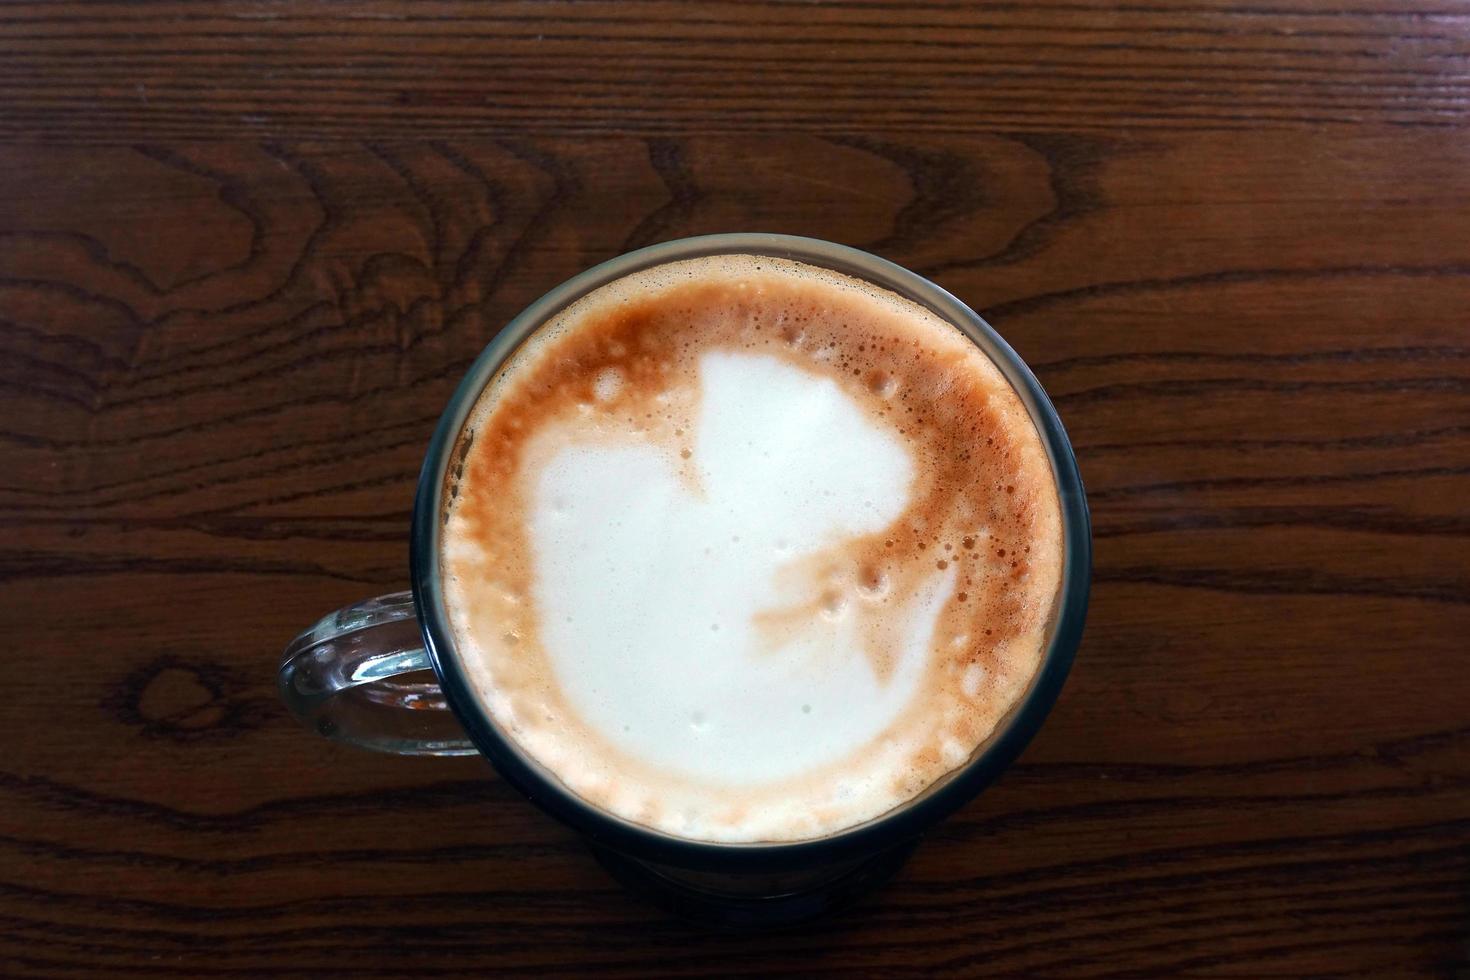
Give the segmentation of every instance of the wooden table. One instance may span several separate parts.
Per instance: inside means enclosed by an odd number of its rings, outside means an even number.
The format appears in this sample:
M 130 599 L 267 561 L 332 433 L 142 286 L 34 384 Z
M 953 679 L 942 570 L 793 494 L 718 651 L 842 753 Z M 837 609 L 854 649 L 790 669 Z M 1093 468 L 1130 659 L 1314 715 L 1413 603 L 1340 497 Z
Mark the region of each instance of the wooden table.
M 1448 975 L 1466 964 L 1470 824 L 1470 6 L 1397 0 L 1004 4 L 302 3 L 12 3 L 0 8 L 0 606 L 7 699 L 0 718 L 0 971 L 13 976 L 441 976 L 761 972 L 1066 976 Z M 1003 781 L 934 832 L 898 880 L 848 914 L 786 935 L 735 937 L 695 933 L 622 895 L 575 840 L 473 761 L 410 760 L 362 753 L 309 737 L 286 718 L 272 687 L 279 648 L 318 613 L 406 583 L 406 528 L 417 466 L 444 400 L 483 344 L 525 303 L 585 266 L 652 241 L 729 229 L 813 235 L 870 249 L 931 277 L 982 310 L 1035 368 L 1070 428 L 1089 488 L 1097 540 L 1092 615 L 1073 675 L 1049 725 Z

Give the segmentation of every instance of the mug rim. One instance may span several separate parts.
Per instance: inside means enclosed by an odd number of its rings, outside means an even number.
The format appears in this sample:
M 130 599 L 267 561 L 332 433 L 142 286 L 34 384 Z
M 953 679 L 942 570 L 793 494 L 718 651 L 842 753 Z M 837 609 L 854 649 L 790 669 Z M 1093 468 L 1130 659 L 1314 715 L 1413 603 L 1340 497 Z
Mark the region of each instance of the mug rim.
M 1075 454 L 1054 406 L 1025 362 L 977 312 L 935 283 L 877 255 L 819 239 L 768 233 L 726 233 L 677 239 L 628 252 L 589 268 L 547 292 L 507 323 L 480 353 L 449 400 L 430 441 L 416 490 L 410 545 L 412 591 L 426 650 L 449 704 L 471 741 L 503 778 L 544 811 L 595 842 L 637 858 L 684 868 L 711 871 L 789 870 L 864 856 L 913 838 L 972 799 L 1008 767 L 1036 734 L 1060 693 L 1080 642 L 1092 580 L 1090 516 Z M 1021 399 L 1047 451 L 1058 494 L 1064 542 L 1063 565 L 1051 638 L 1026 692 L 962 766 L 939 778 L 919 795 L 870 820 L 824 837 L 792 841 L 718 842 L 679 837 L 621 818 L 583 799 L 506 736 L 477 699 L 456 651 L 444 601 L 440 563 L 443 488 L 458 437 L 482 391 L 526 338 L 558 312 L 600 286 L 655 265 L 721 254 L 767 255 L 802 262 L 868 281 L 928 308 L 966 334 L 998 367 Z

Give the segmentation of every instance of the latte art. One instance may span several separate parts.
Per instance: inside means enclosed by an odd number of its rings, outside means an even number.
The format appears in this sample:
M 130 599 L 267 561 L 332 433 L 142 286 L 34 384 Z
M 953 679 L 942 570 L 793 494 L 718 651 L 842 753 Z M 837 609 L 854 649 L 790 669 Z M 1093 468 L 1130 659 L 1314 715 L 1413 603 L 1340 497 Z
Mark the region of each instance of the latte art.
M 461 439 L 459 476 L 447 492 L 442 564 L 449 621 L 473 688 L 506 734 L 572 791 L 613 814 L 685 838 L 720 841 L 795 840 L 827 835 L 883 814 L 965 762 L 1022 694 L 1039 663 L 1058 586 L 1062 553 L 1059 510 L 1047 457 L 1022 405 L 989 359 L 954 327 L 897 296 L 823 270 L 768 257 L 722 256 L 665 265 L 604 286 L 544 326 L 511 358 L 482 396 Z

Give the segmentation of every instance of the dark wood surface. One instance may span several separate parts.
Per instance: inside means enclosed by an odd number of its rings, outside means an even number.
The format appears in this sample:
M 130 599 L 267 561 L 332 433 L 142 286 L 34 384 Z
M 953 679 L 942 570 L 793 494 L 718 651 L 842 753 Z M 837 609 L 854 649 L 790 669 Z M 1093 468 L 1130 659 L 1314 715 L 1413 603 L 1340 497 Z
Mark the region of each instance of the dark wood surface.
M 1354 0 L 1340 4 L 1135 4 L 737 4 L 53 3 L 0 5 L 0 656 L 0 973 L 17 976 L 257 976 L 715 973 L 1448 976 L 1465 967 L 1470 910 L 1470 5 Z M 695 933 L 622 895 L 575 841 L 472 760 L 418 761 L 354 752 L 298 731 L 274 699 L 279 648 L 322 611 L 406 584 L 406 529 L 415 473 L 438 410 L 477 350 L 526 302 L 587 265 L 655 240 L 726 229 L 800 232 L 868 248 L 928 275 L 987 314 L 1037 371 L 1073 433 L 1097 528 L 1093 611 L 1072 678 L 1048 726 L 1004 780 L 933 833 L 898 880 L 848 914 L 786 935 L 735 938 Z

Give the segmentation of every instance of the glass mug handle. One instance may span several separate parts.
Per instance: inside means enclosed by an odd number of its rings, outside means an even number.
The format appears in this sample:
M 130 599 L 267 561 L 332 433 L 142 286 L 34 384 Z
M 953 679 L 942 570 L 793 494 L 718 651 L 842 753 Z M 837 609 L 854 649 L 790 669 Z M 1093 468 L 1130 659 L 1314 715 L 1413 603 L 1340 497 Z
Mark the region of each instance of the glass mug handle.
M 446 756 L 477 754 L 446 702 L 424 648 L 411 592 L 403 591 L 363 601 L 330 614 L 292 641 L 283 654 L 278 677 L 280 695 L 294 716 L 321 735 L 362 747 L 395 754 Z

